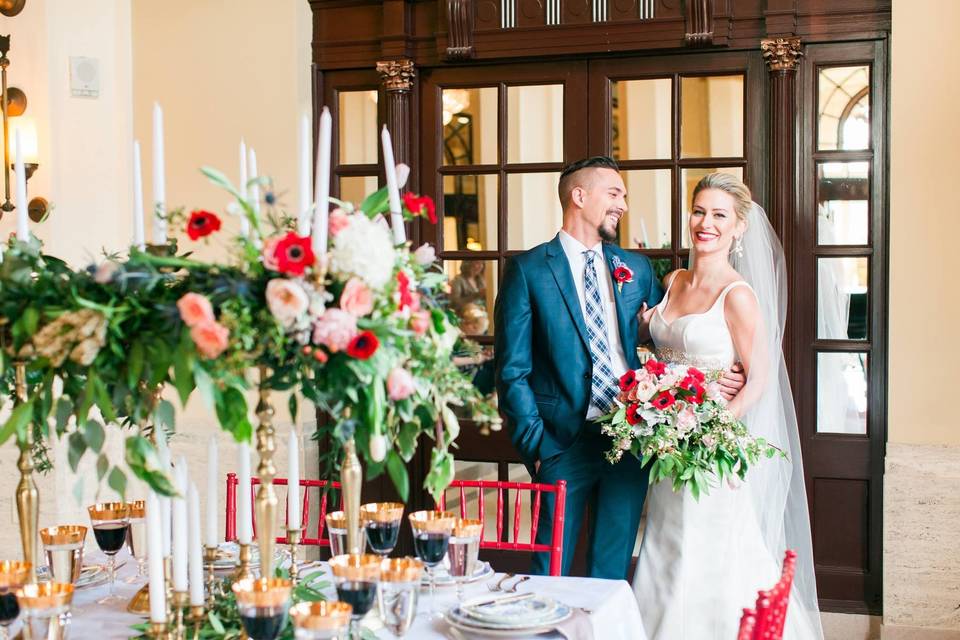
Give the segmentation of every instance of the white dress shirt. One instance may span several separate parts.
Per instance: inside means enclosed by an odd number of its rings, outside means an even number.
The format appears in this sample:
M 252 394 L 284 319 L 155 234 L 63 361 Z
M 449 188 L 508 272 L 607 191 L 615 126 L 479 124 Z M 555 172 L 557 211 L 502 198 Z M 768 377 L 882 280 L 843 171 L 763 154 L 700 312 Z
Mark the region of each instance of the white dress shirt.
M 612 369 L 615 376 L 621 377 L 628 369 L 619 332 L 619 325 L 613 288 L 613 282 L 602 247 L 602 243 L 597 243 L 592 249 L 596 254 L 594 258 L 594 266 L 597 274 L 599 291 L 603 308 Z M 589 250 L 586 246 L 561 229 L 558 236 L 571 269 L 583 318 L 586 317 L 584 282 L 585 259 L 583 252 Z M 591 403 L 586 416 L 588 420 L 602 415 L 600 408 Z

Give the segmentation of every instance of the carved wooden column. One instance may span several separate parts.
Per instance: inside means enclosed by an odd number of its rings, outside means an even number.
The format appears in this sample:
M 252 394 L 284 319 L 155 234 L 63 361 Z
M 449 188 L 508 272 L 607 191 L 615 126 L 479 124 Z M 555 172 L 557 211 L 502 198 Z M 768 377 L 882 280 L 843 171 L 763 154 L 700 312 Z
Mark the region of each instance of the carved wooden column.
M 771 85 L 770 98 L 771 146 L 770 167 L 770 197 L 767 208 L 771 223 L 779 236 L 784 248 L 786 265 L 791 284 L 796 281 L 794 251 L 796 240 L 793 236 L 793 230 L 799 215 L 797 192 L 798 185 L 797 166 L 798 115 L 796 107 L 796 78 L 799 59 L 802 55 L 800 37 L 765 39 L 761 41 L 761 50 L 768 67 Z M 788 321 L 785 339 L 783 344 L 788 366 L 795 362 L 794 346 Z M 790 286 L 788 299 L 793 299 L 794 289 Z
M 393 60 L 377 62 L 376 68 L 381 77 L 387 99 L 386 110 L 386 124 L 392 136 L 396 161 L 409 164 L 411 160 L 410 129 L 410 96 L 415 74 L 413 61 L 408 59 Z

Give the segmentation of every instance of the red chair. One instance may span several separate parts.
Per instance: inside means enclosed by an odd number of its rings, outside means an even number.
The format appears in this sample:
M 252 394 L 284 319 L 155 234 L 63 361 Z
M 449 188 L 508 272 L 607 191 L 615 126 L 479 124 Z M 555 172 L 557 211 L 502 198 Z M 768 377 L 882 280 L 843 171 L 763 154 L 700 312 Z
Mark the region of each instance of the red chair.
M 759 591 L 755 609 L 744 608 L 738 635 L 738 640 L 781 640 L 795 571 L 796 553 L 791 550 L 786 550 L 781 578 L 770 591 Z
M 301 479 L 299 483 L 303 489 L 302 494 L 301 516 L 304 523 L 309 525 L 310 488 L 320 488 L 320 497 L 319 520 L 316 538 L 308 537 L 305 530 L 301 540 L 301 545 L 326 547 L 330 546 L 329 538 L 324 536 L 324 532 L 326 525 L 325 517 L 328 510 L 328 493 L 326 489 L 335 490 L 340 494 L 339 503 L 342 510 L 342 494 L 340 490 L 341 486 L 339 482 L 331 481 Z M 231 541 L 236 540 L 236 504 L 238 480 L 235 473 L 227 473 L 226 500 L 226 516 L 225 541 Z M 256 535 L 255 488 L 261 482 L 254 476 L 251 480 L 251 492 L 254 511 L 252 515 L 254 536 Z M 274 478 L 274 486 L 287 486 L 287 479 L 280 478 Z M 285 535 L 276 537 L 276 542 L 280 544 L 287 544 L 287 539 Z M 286 500 L 281 501 L 286 511 Z
M 483 522 L 485 510 L 484 490 L 497 490 L 496 536 L 495 540 L 486 540 L 481 532 L 480 549 L 490 549 L 529 552 L 550 552 L 549 572 L 550 576 L 560 576 L 561 570 L 566 482 L 561 480 L 554 484 L 490 481 L 478 481 L 454 480 L 441 496 L 439 508 L 445 510 L 447 490 L 459 490 L 459 514 L 461 518 L 467 518 L 465 488 L 478 488 L 478 513 L 477 518 Z M 535 543 L 541 506 L 541 496 L 544 492 L 555 494 L 552 539 L 549 545 Z M 519 533 L 522 503 L 522 496 L 526 493 L 530 493 L 532 506 L 530 542 L 526 543 L 519 542 Z M 517 490 L 514 502 L 512 540 L 510 531 L 504 532 L 504 490 Z

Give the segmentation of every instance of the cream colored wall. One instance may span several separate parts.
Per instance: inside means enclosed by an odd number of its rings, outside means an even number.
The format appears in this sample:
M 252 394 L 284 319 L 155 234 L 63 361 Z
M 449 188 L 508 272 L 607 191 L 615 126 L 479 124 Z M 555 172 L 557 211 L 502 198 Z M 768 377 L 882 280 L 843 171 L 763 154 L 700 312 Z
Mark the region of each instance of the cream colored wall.
M 960 254 L 954 244 L 956 174 L 949 156 L 960 144 L 960 130 L 956 121 L 960 87 L 949 71 L 960 65 L 960 51 L 955 47 L 937 47 L 935 43 L 951 41 L 953 34 L 950 26 L 960 19 L 960 4 L 952 0 L 927 0 L 922 11 L 907 2 L 893 2 L 892 68 L 890 122 L 890 239 L 889 442 L 960 445 L 960 421 L 948 407 L 950 393 L 943 388 L 955 378 L 951 369 L 960 359 L 960 343 L 956 336 L 956 325 L 960 312 Z

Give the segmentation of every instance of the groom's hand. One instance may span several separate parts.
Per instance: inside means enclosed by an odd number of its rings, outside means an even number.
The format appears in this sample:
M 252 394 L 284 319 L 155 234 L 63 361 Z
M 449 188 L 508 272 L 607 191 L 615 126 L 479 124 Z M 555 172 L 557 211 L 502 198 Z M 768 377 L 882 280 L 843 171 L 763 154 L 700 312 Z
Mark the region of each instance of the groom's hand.
M 746 382 L 746 378 L 742 364 L 738 362 L 731 366 L 718 381 L 719 383 L 722 396 L 728 401 L 734 398 L 744 386 Z

